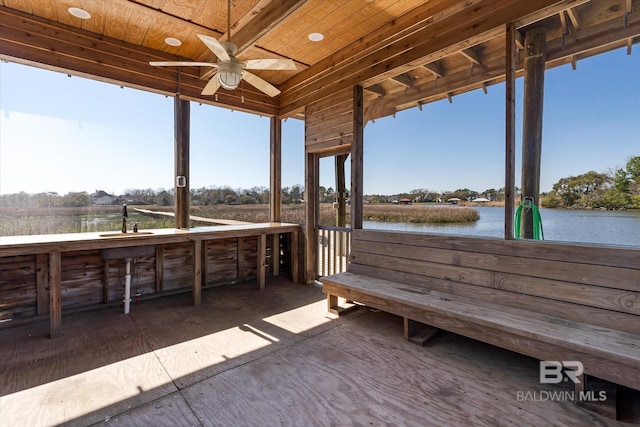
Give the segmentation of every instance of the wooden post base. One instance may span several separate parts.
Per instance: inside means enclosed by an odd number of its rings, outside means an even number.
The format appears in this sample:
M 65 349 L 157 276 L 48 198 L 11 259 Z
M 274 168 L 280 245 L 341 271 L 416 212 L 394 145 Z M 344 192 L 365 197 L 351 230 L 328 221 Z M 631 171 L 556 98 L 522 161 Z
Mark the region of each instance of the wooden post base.
M 404 336 L 406 340 L 412 343 L 422 346 L 440 330 L 434 327 L 417 322 L 405 317 L 404 320 Z
M 344 305 L 339 305 L 338 300 L 338 296 L 329 294 L 327 294 L 327 310 L 332 314 L 340 316 L 340 315 L 345 314 L 358 308 L 359 306 L 351 301 L 345 301 Z
M 576 404 L 581 407 L 617 421 L 617 384 L 594 377 L 587 377 L 587 374 L 580 377 L 581 383 L 576 383 L 575 394 Z

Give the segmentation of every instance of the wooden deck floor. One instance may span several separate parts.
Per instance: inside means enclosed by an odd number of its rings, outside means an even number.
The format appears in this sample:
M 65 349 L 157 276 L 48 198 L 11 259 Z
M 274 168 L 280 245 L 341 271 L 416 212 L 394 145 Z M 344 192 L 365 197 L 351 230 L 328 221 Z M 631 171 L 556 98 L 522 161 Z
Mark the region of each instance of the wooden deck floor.
M 401 318 L 363 308 L 337 319 L 326 313 L 325 297 L 317 287 L 290 284 L 286 279 L 270 281 L 264 291 L 256 291 L 254 283 L 204 290 L 202 306 L 189 306 L 190 294 L 142 302 L 127 317 L 114 308 L 65 317 L 61 338 L 47 339 L 48 324 L 40 323 L 0 330 L 0 426 L 80 425 L 169 425 L 173 426 L 292 425 L 496 426 L 501 425 L 622 425 L 565 402 L 541 401 L 518 401 L 517 392 L 554 390 L 538 383 L 538 361 L 448 333 L 439 334 L 424 348 L 403 341 Z M 624 417 L 635 417 L 628 407 L 623 412 Z

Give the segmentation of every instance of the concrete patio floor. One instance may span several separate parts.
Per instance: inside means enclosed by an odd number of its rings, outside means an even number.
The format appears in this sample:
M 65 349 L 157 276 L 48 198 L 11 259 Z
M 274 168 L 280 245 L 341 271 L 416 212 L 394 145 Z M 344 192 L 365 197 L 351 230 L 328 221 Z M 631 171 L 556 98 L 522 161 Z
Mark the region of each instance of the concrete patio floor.
M 115 307 L 63 317 L 61 338 L 49 339 L 47 322 L 0 329 L 0 426 L 92 425 L 143 426 L 327 425 L 460 426 L 536 425 L 540 426 L 631 425 L 613 421 L 564 401 L 535 401 L 518 399 L 518 392 L 562 391 L 570 388 L 539 384 L 539 361 L 443 331 L 422 347 L 406 342 L 402 336 L 402 319 L 364 307 L 338 318 L 327 313 L 324 295 L 318 287 L 293 284 L 284 279 L 270 279 L 264 292 L 256 290 L 253 282 L 204 290 L 201 306 L 192 306 L 188 294 L 145 301 L 133 306 L 128 317 Z M 622 419 L 638 419 L 638 403 L 628 399 L 619 401 Z

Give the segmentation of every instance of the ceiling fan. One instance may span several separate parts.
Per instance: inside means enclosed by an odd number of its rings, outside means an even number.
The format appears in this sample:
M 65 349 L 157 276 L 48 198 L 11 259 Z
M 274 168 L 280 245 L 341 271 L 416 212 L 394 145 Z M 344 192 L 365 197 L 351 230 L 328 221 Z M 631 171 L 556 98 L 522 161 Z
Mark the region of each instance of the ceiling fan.
M 159 62 L 149 62 L 153 66 L 205 66 L 217 68 L 217 72 L 213 75 L 202 91 L 202 95 L 213 95 L 221 87 L 228 90 L 235 90 L 243 79 L 261 91 L 272 97 L 280 94 L 280 90 L 263 79 L 245 70 L 296 70 L 295 63 L 290 59 L 253 59 L 245 61 L 240 61 L 234 56 L 237 49 L 236 45 L 231 42 L 230 15 L 231 0 L 228 1 L 228 38 L 226 42 L 222 43 L 213 37 L 201 34 L 197 34 L 201 40 L 215 55 L 218 59 L 216 63 L 210 62 L 177 61 Z

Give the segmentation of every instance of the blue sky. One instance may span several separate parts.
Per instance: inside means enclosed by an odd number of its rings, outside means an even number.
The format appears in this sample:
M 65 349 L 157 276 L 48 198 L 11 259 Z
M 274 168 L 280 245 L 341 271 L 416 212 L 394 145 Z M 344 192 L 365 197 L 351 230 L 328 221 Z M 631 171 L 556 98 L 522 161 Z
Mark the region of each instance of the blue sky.
M 116 193 L 132 188 L 171 188 L 173 184 L 173 98 L 11 63 L 0 63 L 0 193 L 55 191 L 61 193 L 101 189 Z M 454 97 L 451 105 L 445 100 L 398 113 L 395 118 L 385 118 L 368 123 L 365 129 L 364 188 L 366 194 L 393 194 L 419 188 L 440 191 L 468 188 L 479 191 L 504 186 L 504 84 L 489 87 L 489 94 L 477 91 Z M 547 192 L 560 178 L 594 170 L 602 173 L 623 166 L 630 156 L 640 155 L 640 56 L 635 52 L 630 57 L 622 49 L 580 61 L 575 71 L 567 65 L 546 72 L 541 189 Z M 191 103 L 191 187 L 216 186 L 244 187 L 269 186 L 269 118 Z M 302 121 L 290 119 L 283 123 L 283 185 L 304 184 L 304 125 Z M 334 187 L 333 158 L 321 160 L 321 186 Z M 518 79 L 517 145 L 521 144 L 522 79 Z M 518 148 L 516 181 L 519 186 L 520 152 Z

